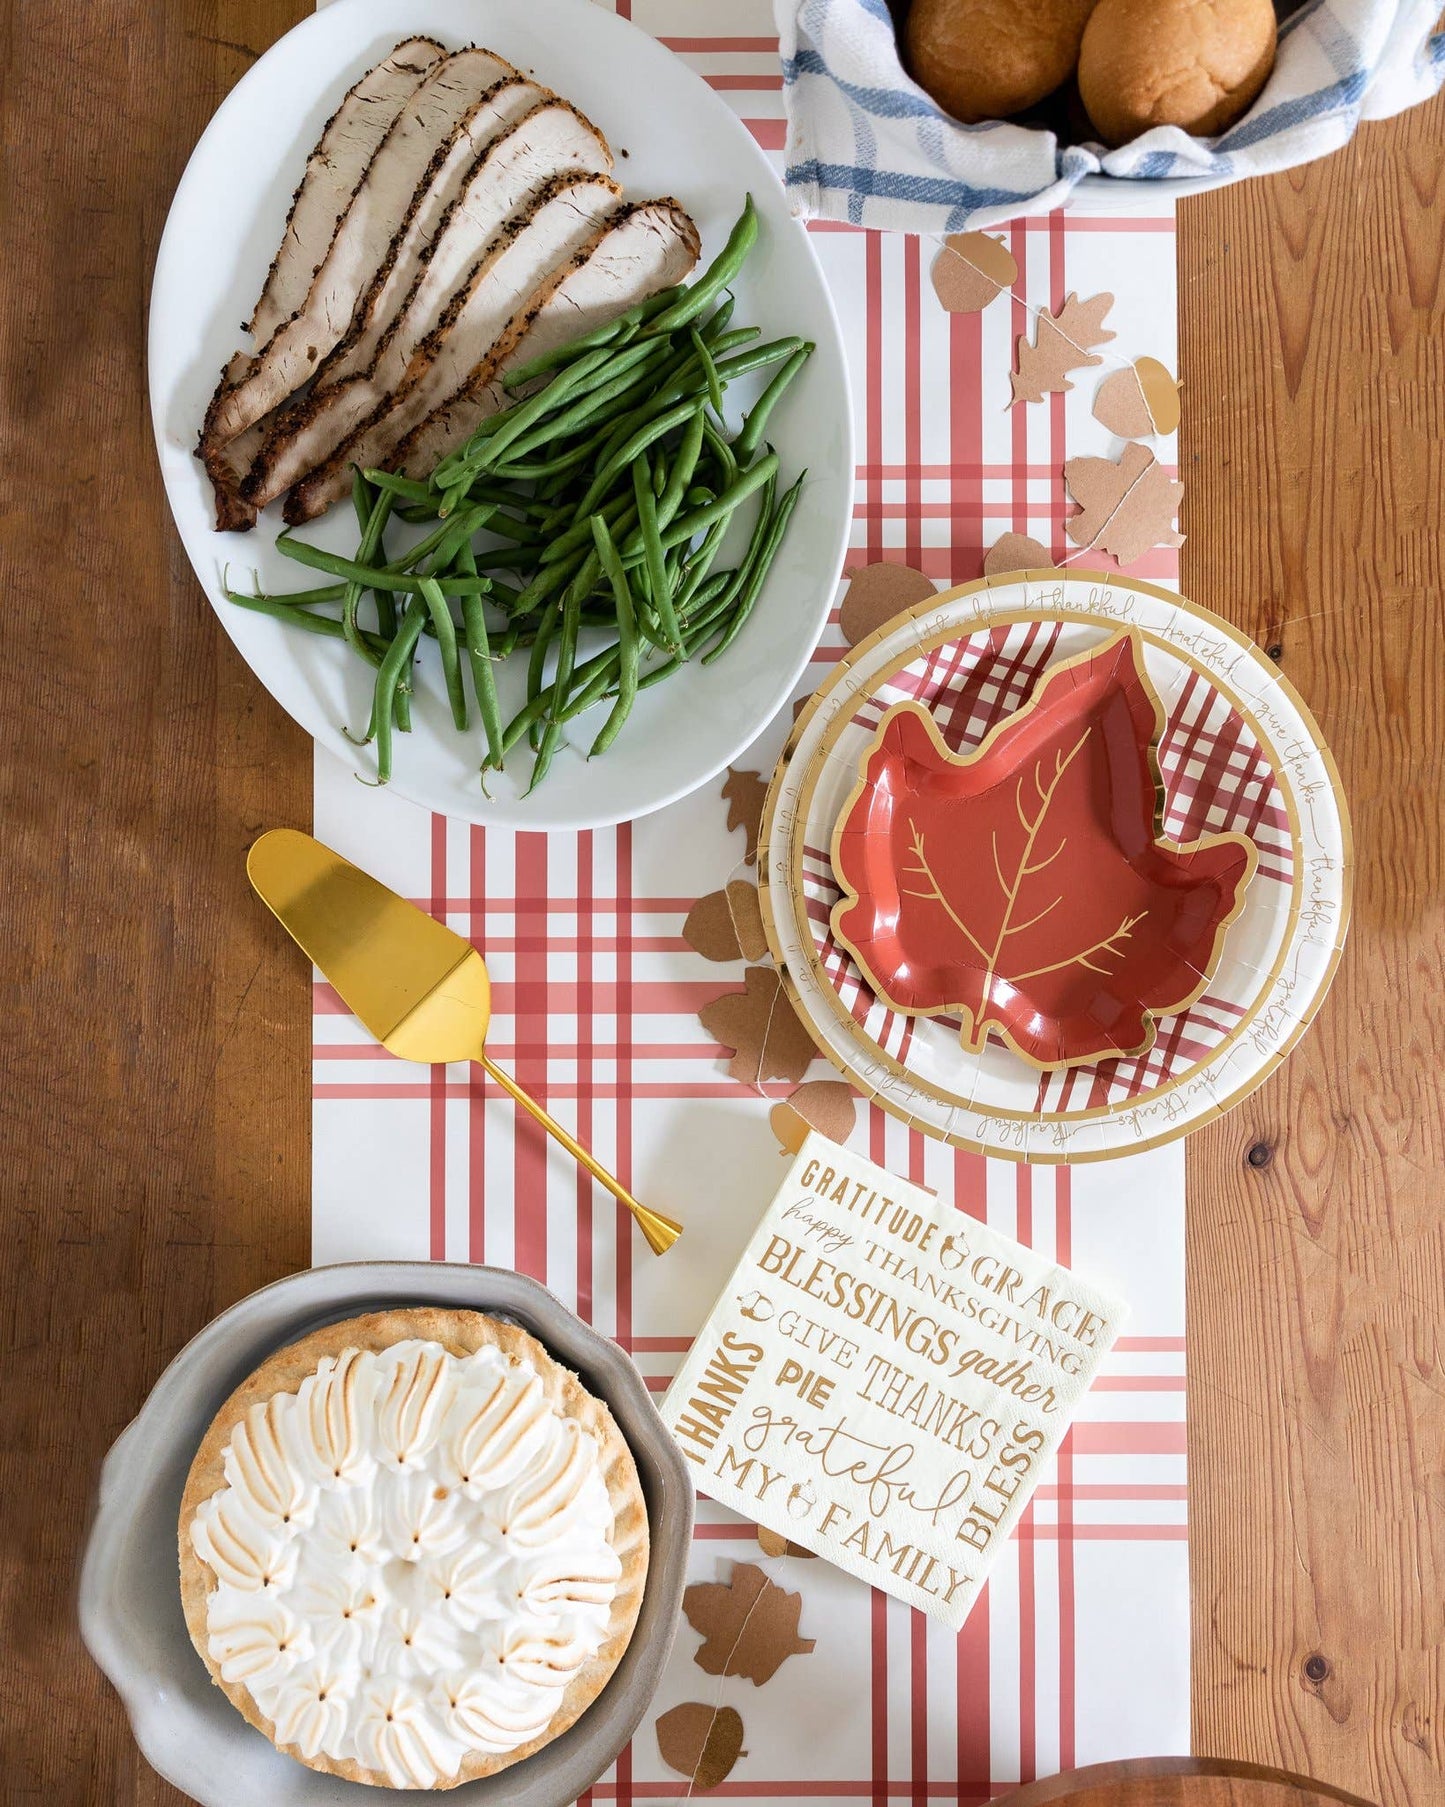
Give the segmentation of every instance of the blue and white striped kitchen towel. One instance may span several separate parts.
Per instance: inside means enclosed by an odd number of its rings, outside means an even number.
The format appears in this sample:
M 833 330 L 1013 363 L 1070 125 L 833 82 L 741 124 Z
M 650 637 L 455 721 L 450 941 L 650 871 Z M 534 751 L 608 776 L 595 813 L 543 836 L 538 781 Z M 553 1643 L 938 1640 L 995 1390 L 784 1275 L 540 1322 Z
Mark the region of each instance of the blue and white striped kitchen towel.
M 1119 211 L 1148 196 L 1150 183 L 1166 177 L 1228 179 L 1280 169 L 1320 157 L 1347 141 L 1359 120 L 1389 116 L 1433 95 L 1445 78 L 1445 34 L 1434 32 L 1442 0 L 1313 0 L 1282 24 L 1277 64 L 1260 98 L 1242 120 L 1214 140 L 1194 139 L 1176 127 L 1157 127 L 1122 149 L 1061 144 L 1053 133 L 1003 122 L 964 126 L 949 118 L 903 70 L 886 0 L 775 0 L 788 115 L 786 178 L 797 213 L 888 229 L 932 234 L 991 224 L 1058 206 L 1086 175 L 1117 177 Z

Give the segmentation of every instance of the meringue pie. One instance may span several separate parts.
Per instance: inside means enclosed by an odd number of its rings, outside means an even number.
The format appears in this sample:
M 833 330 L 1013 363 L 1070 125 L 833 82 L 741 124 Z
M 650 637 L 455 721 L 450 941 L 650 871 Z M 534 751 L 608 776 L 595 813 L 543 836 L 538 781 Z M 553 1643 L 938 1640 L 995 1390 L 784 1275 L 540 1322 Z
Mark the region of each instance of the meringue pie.
M 498 1771 L 536 1751 L 571 1725 L 605 1686 L 627 1647 L 640 1609 L 648 1561 L 648 1523 L 635 1463 L 607 1408 L 520 1327 L 473 1312 L 428 1307 L 384 1312 L 328 1326 L 272 1356 L 225 1402 L 190 1468 L 179 1521 L 181 1591 L 190 1634 L 213 1678 L 243 1715 L 287 1754 L 314 1769 L 373 1785 L 440 1790 Z

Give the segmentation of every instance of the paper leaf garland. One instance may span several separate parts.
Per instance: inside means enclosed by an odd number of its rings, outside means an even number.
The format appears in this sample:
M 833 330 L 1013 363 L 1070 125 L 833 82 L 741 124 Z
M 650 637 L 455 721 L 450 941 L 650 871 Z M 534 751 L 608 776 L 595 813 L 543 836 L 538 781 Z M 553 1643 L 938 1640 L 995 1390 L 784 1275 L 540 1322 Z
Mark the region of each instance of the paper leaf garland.
M 745 863 L 752 864 L 756 861 L 758 839 L 768 786 L 757 771 L 729 769 L 721 793 L 729 806 L 726 826 L 729 831 L 742 826 L 746 836 Z
M 814 1043 L 797 1016 L 777 971 L 769 966 L 748 967 L 744 991 L 726 993 L 700 1010 L 699 1019 L 710 1037 L 734 1051 L 727 1071 L 743 1084 L 758 1090 L 771 1078 L 797 1083 L 804 1075 L 814 1056 Z
M 790 1655 L 812 1653 L 816 1641 L 797 1635 L 803 1598 L 779 1587 L 755 1564 L 735 1563 L 728 1583 L 696 1583 L 686 1589 L 683 1604 L 684 1615 L 704 1640 L 694 1659 L 707 1674 L 743 1677 L 758 1686 L 769 1680 Z
M 1184 537 L 1172 527 L 1183 493 L 1183 485 L 1170 479 L 1148 448 L 1133 442 L 1125 447 L 1118 464 L 1108 458 L 1077 457 L 1065 462 L 1064 477 L 1070 494 L 1081 510 L 1064 523 L 1069 538 L 1079 546 L 1097 548 L 1113 556 L 1121 566 L 1131 564 L 1154 546 L 1180 547 Z
M 785 1100 L 774 1105 L 770 1113 L 770 1123 L 783 1151 L 797 1154 L 811 1128 L 841 1144 L 848 1140 L 856 1123 L 854 1094 L 847 1082 L 822 1080 L 803 1084 Z
M 1051 554 L 1041 543 L 1029 536 L 1015 533 L 1006 533 L 990 548 L 983 561 L 984 575 L 994 576 L 1016 571 L 1041 568 L 1056 568 Z
M 1170 434 L 1177 430 L 1180 419 L 1179 386 L 1162 362 L 1149 357 L 1141 357 L 1128 367 L 1112 373 L 1101 381 L 1093 402 L 1093 415 L 1112 433 L 1122 438 L 1133 439 Z
M 1114 296 L 1105 292 L 1080 303 L 1075 293 L 1069 293 L 1057 313 L 1044 309 L 1037 315 L 1035 340 L 1031 345 L 1025 333 L 1019 336 L 1016 347 L 1016 366 L 1013 373 L 1011 406 L 1021 402 L 1038 402 L 1047 394 L 1067 391 L 1072 388 L 1067 372 L 1102 363 L 1102 358 L 1092 355 L 1092 347 L 1109 342 L 1116 336 L 1102 325 Z
M 1017 281 L 1019 272 L 1014 256 L 1001 241 L 981 232 L 947 235 L 931 269 L 931 280 L 939 300 L 946 311 L 962 313 L 978 312 Z
M 849 586 L 840 610 L 840 628 L 849 646 L 856 646 L 887 622 L 918 603 L 930 600 L 937 594 L 935 586 L 927 576 L 906 564 L 884 561 L 860 567 L 851 574 Z
M 835 937 L 855 951 L 874 990 L 903 1012 L 958 1014 L 962 1047 L 979 1054 L 991 1030 L 1036 1064 L 1061 1065 L 1143 1050 L 1153 1038 L 1153 1019 L 1199 995 L 1254 866 L 1252 843 L 1240 835 L 1214 837 L 1182 849 L 1156 836 L 1160 784 L 1150 751 L 1159 725 L 1158 703 L 1145 678 L 1137 639 L 1126 633 L 1048 672 L 1027 706 L 1001 724 L 975 754 L 959 759 L 944 746 L 930 716 L 916 703 L 897 704 L 884 719 L 838 831 L 839 880 L 846 890 L 831 918 Z
M 727 1706 L 715 1708 L 699 1701 L 680 1704 L 659 1717 L 655 1727 L 660 1754 L 669 1767 L 689 1779 L 689 1793 L 704 1792 L 717 1788 L 729 1775 L 742 1752 L 743 1722 L 735 1709 Z
M 683 937 L 696 952 L 709 961 L 762 960 L 769 952 L 762 925 L 757 887 L 744 880 L 732 880 L 725 889 L 703 896 L 693 906 L 684 922 Z

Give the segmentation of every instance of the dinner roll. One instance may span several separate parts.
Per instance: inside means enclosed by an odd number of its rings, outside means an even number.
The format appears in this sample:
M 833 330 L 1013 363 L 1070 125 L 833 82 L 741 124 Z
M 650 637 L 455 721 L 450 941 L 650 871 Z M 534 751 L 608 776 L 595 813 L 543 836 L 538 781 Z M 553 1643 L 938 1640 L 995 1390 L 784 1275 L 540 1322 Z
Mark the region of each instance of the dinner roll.
M 1095 0 L 913 0 L 905 28 L 906 59 L 913 76 L 943 109 L 964 124 L 1004 117 L 1034 105 L 1062 84 L 1075 68 L 1081 37 Z
M 1274 64 L 1277 25 L 1271 0 L 1099 0 L 1083 32 L 1078 65 L 1078 86 L 1098 136 L 1111 146 L 1122 145 L 1157 125 L 1174 125 L 1198 136 L 1211 136 L 1224 130 L 1244 113 L 1262 89 Z

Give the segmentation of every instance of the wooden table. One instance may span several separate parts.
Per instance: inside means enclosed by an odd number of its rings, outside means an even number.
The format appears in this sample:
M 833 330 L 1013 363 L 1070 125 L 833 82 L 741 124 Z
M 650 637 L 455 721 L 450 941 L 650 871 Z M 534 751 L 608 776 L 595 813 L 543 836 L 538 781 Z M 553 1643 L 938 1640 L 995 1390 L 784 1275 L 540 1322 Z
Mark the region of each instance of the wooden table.
M 83 1653 L 73 1622 L 74 1567 L 99 1459 L 179 1345 L 217 1310 L 308 1260 L 309 1006 L 302 969 L 250 904 L 241 856 L 260 827 L 309 821 L 310 743 L 265 696 L 216 628 L 171 530 L 152 451 L 142 362 L 148 280 L 169 199 L 189 151 L 221 96 L 310 0 L 42 0 L 8 10 L 3 104 L 7 268 L 3 288 L 0 531 L 6 680 L 0 760 L 14 941 L 6 997 L 0 1173 L 6 1212 L 1 1516 L 6 1629 L 5 1798 L 115 1805 L 179 1800 L 138 1757 L 117 1702 Z M 1190 1143 L 1189 1271 L 1196 1749 L 1302 1771 L 1389 1806 L 1440 1801 L 1445 1790 L 1445 1382 L 1439 1326 L 1445 1291 L 1445 928 L 1441 748 L 1445 728 L 1445 103 L 1363 130 L 1353 147 L 1320 165 L 1188 202 L 1179 214 L 1186 590 L 1271 647 L 1331 740 L 1356 814 L 1355 930 L 1333 993 L 1303 1047 L 1255 1098 Z

